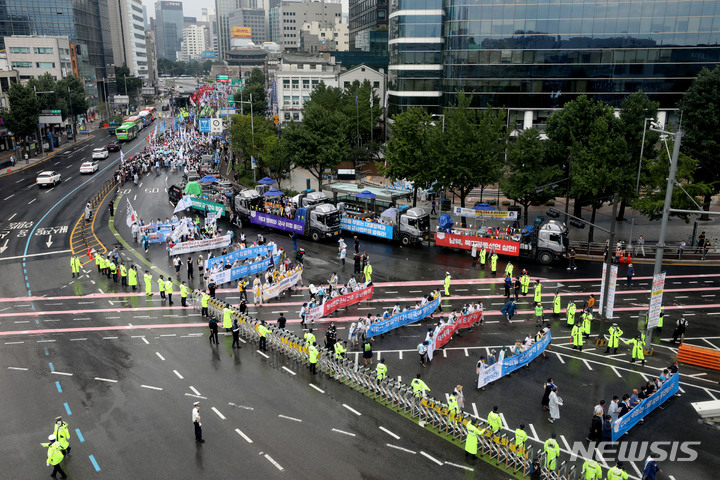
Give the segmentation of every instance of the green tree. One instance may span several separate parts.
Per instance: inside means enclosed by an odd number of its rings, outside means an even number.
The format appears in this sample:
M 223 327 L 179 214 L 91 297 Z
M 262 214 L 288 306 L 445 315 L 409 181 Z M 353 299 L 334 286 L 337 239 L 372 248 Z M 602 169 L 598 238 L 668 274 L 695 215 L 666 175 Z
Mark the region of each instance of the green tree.
M 137 95 L 142 87 L 142 80 L 130 75 L 130 71 L 126 64 L 124 64 L 120 67 L 116 67 L 115 70 L 117 92 L 122 95 L 126 95 L 133 96 Z
M 371 131 L 379 121 L 382 114 L 382 110 L 379 98 L 374 93 L 371 83 L 367 79 L 361 84 L 357 79 L 348 87 L 341 91 L 341 101 L 343 105 L 343 110 L 348 120 L 347 125 L 348 129 L 346 133 L 347 140 L 354 145 L 361 145 L 370 141 Z M 371 105 L 371 94 L 372 96 L 372 108 Z
M 86 113 L 89 107 L 89 104 L 86 99 L 86 94 L 84 86 L 80 79 L 74 75 L 66 77 L 58 82 L 56 88 L 58 104 L 62 111 L 63 119 L 70 118 L 73 130 L 74 138 L 76 138 L 76 133 L 77 116 Z
M 435 180 L 435 161 L 436 149 L 434 145 L 434 128 L 430 115 L 419 107 L 412 107 L 394 116 L 394 122 L 390 124 L 390 137 L 385 147 L 384 162 L 378 166 L 382 174 L 394 181 L 404 179 L 413 182 L 413 206 L 416 206 L 418 188 L 426 187 Z
M 658 102 L 651 101 L 643 91 L 637 91 L 626 97 L 620 105 L 620 128 L 623 133 L 630 155 L 631 163 L 636 166 L 640 164 L 640 154 L 642 150 L 644 156 L 652 156 L 655 150 L 654 146 L 660 135 L 646 127 L 645 118 L 657 118 Z M 636 198 L 636 189 L 632 188 L 621 192 L 621 201 L 618 212 L 617 220 L 623 220 L 626 206 Z M 645 144 L 643 149 L 643 134 L 645 132 Z M 637 178 L 637 172 L 634 177 Z
M 265 76 L 263 72 L 260 68 L 253 68 L 250 76 L 246 83 L 249 85 L 252 84 L 258 84 L 263 86 L 264 89 L 265 83 Z
M 8 129 L 17 137 L 24 139 L 25 136 L 35 135 L 38 123 L 38 115 L 40 111 L 40 103 L 31 86 L 18 83 L 12 83 L 8 93 L 9 99 L 10 111 L 6 118 Z
M 500 181 L 500 186 L 507 197 L 520 204 L 523 208 L 524 224 L 528 225 L 528 211 L 530 204 L 545 202 L 553 195 L 550 189 L 542 189 L 538 191 L 538 187 L 550 184 L 560 178 L 563 173 L 562 169 L 555 164 L 549 163 L 545 150 L 546 146 L 544 141 L 540 138 L 540 132 L 533 127 L 522 131 L 515 141 L 509 144 L 507 150 L 507 161 L 505 175 Z
M 346 158 L 349 152 L 349 147 L 344 136 L 346 118 L 339 110 L 328 108 L 315 97 L 324 94 L 324 89 L 318 88 L 310 95 L 310 101 L 306 102 L 303 120 L 302 124 L 290 123 L 283 133 L 281 140 L 282 154 L 286 156 L 294 165 L 308 170 L 318 180 L 318 191 L 322 191 L 322 177 L 326 168 L 333 167 Z
M 249 102 L 252 97 L 252 104 L 253 114 L 264 116 L 267 108 L 267 102 L 265 89 L 263 84 L 253 83 L 244 86 L 239 92 L 234 95 L 236 102 L 239 100 Z M 236 104 L 236 108 L 244 111 L 245 112 L 249 112 L 250 108 L 249 104 Z
M 674 142 L 668 140 L 659 153 L 653 158 L 645 158 L 643 169 L 643 183 L 654 187 L 645 189 L 634 203 L 636 209 L 651 220 L 657 220 L 661 218 L 664 207 L 670 160 L 669 152 L 673 150 Z M 678 165 L 676 173 L 676 180 L 679 186 L 674 187 L 671 208 L 690 210 L 696 210 L 703 197 L 712 191 L 712 183 L 703 181 L 697 169 L 697 161 L 681 152 L 678 159 Z M 685 222 L 689 222 L 689 215 L 670 212 L 670 215 L 682 218 Z
M 683 115 L 682 127 L 684 131 L 681 147 L 684 152 L 697 160 L 697 173 L 694 177 L 710 186 L 710 190 L 704 194 L 703 203 L 703 209 L 709 211 L 712 196 L 720 192 L 720 170 L 717 166 L 717 160 L 720 156 L 720 139 L 718 135 L 720 128 L 720 115 L 717 110 L 720 103 L 720 67 L 716 66 L 712 71 L 704 67 L 697 76 L 679 104 Z M 703 215 L 700 220 L 707 220 L 709 216 Z
M 53 110 L 59 108 L 58 101 L 58 95 L 56 91 L 57 83 L 55 79 L 48 73 L 46 73 L 39 77 L 29 79 L 28 86 L 32 87 L 38 98 L 39 107 L 40 111 L 45 110 Z
M 552 142 L 549 147 L 556 158 L 564 159 L 572 155 L 571 195 L 575 200 L 575 216 L 581 216 L 581 206 L 586 205 L 592 206 L 591 223 L 594 223 L 597 209 L 615 193 L 622 193 L 634 188 L 634 170 L 619 119 L 615 117 L 613 108 L 601 102 L 582 96 L 564 105 L 563 109 L 552 114 L 548 121 L 547 133 Z M 588 241 L 593 241 L 594 229 L 590 226 Z
M 279 148 L 276 129 L 272 121 L 262 116 L 255 115 L 252 120 L 252 124 L 250 115 L 233 115 L 230 131 L 230 137 L 233 150 L 241 159 L 244 164 L 236 164 L 242 171 L 246 172 L 251 167 L 250 162 L 250 157 L 255 157 L 261 169 L 278 154 Z

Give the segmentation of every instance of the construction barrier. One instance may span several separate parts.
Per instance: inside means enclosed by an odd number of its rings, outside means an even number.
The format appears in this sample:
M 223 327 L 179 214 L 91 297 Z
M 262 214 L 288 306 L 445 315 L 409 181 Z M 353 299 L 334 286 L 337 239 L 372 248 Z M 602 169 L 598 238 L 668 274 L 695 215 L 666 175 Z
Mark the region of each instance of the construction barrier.
M 720 350 L 713 349 L 690 345 L 681 343 L 678 350 L 677 359 L 680 362 L 692 365 L 694 365 L 715 370 L 720 370 Z
M 478 437 L 478 457 L 518 478 L 526 477 L 530 472 L 533 458 L 537 458 L 542 466 L 540 478 L 550 480 L 579 480 L 579 469 L 558 457 L 555 470 L 544 468 L 544 455 L 542 443 L 529 437 L 524 446 L 516 447 L 513 430 L 502 428 L 493 435 L 485 418 L 474 417 L 464 412 L 452 413 L 446 404 L 432 397 L 422 397 L 414 395 L 412 388 L 395 379 L 387 378 L 379 381 L 375 370 L 359 364 L 347 357 L 335 358 L 335 353 L 318 346 L 319 354 L 317 365 L 317 373 L 322 373 L 375 400 L 379 403 L 407 417 L 462 448 L 467 437 L 467 425 L 471 420 L 482 432 Z M 266 323 L 267 332 L 266 339 L 267 348 L 285 356 L 298 364 L 309 365 L 309 360 L 306 342 L 292 332 Z M 257 343 L 260 337 L 257 328 L 261 322 L 248 315 L 243 315 L 231 307 L 233 320 L 238 319 L 241 341 L 245 343 Z M 225 303 L 211 297 L 208 302 L 208 315 L 216 317 L 221 326 Z M 196 290 L 192 293 L 194 309 L 200 310 L 203 291 Z

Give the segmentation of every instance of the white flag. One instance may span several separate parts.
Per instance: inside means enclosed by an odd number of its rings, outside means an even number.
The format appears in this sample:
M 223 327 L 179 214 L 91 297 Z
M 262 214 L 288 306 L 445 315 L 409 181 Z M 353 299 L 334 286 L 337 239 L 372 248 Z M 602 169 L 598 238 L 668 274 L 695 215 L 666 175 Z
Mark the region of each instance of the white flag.
M 135 211 L 128 200 L 127 214 L 126 219 L 126 223 L 128 227 L 132 227 L 133 224 L 137 222 L 137 216 Z
M 189 196 L 183 196 L 183 198 L 179 201 L 174 210 L 174 213 L 177 213 L 183 211 L 188 208 L 192 207 L 192 201 Z
M 121 166 L 124 165 L 124 154 L 121 148 L 120 151 L 120 162 Z

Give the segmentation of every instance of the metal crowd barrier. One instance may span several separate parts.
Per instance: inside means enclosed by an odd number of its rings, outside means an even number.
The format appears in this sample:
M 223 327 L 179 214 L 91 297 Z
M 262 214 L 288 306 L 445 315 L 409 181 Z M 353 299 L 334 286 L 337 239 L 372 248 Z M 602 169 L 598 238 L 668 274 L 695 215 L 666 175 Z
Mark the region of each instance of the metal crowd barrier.
M 558 456 L 555 470 L 550 470 L 545 465 L 545 455 L 542 444 L 533 445 L 530 438 L 522 448 L 515 448 L 514 431 L 503 428 L 496 434 L 492 433 L 486 420 L 481 418 L 473 418 L 467 413 L 452 414 L 446 404 L 433 398 L 415 396 L 411 387 L 395 379 L 378 380 L 375 370 L 358 364 L 346 357 L 337 360 L 334 353 L 319 347 L 317 370 L 371 398 L 391 409 L 410 417 L 424 427 L 429 428 L 462 448 L 467 435 L 467 423 L 472 420 L 482 432 L 478 437 L 478 457 L 487 462 L 515 475 L 528 476 L 533 458 L 538 457 L 541 467 L 541 479 L 546 480 L 579 480 L 579 470 Z M 283 355 L 299 364 L 309 365 L 306 341 L 290 331 L 266 324 L 269 332 L 266 337 L 267 348 Z M 231 306 L 233 320 L 237 318 L 241 337 L 251 344 L 259 341 L 258 326 L 261 322 L 248 315 L 242 315 Z M 208 304 L 208 315 L 216 317 L 221 325 L 225 303 L 210 297 Z M 196 289 L 192 294 L 192 305 L 197 310 L 201 309 L 202 292 Z

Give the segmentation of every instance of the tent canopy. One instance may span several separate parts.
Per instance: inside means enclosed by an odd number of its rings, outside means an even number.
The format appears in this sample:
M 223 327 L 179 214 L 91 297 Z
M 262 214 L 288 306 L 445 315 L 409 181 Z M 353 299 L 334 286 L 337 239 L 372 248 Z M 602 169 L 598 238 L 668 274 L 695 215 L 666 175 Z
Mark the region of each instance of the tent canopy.
M 268 177 L 264 177 L 257 182 L 258 184 L 267 185 L 272 185 L 276 183 L 275 181 Z
M 364 190 L 354 196 L 356 196 L 356 198 L 365 199 L 372 199 L 376 198 L 377 195 L 373 193 L 368 190 Z
M 264 193 L 265 198 L 266 197 L 274 197 L 283 196 L 284 194 L 283 192 L 277 189 L 273 188 Z
M 206 183 L 213 183 L 218 181 L 219 180 L 215 177 L 211 175 L 207 175 L 205 176 L 199 180 L 199 182 Z
M 194 182 L 190 182 L 185 186 L 184 193 L 194 195 L 201 195 L 202 193 L 202 188 L 200 185 L 197 181 L 192 181 Z

